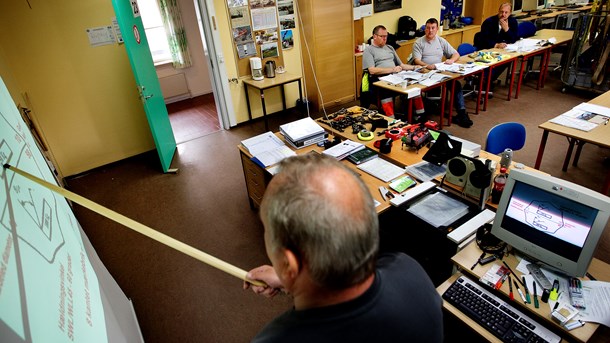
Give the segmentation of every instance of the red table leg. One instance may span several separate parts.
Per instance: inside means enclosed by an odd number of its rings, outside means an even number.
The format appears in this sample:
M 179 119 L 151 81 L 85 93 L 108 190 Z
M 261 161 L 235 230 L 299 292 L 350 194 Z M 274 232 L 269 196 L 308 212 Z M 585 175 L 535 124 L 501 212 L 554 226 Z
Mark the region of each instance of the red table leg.
M 540 167 L 545 148 L 549 133 L 549 131 L 545 130 L 544 129 L 539 148 L 537 156 L 534 167 L 535 169 L 539 169 Z

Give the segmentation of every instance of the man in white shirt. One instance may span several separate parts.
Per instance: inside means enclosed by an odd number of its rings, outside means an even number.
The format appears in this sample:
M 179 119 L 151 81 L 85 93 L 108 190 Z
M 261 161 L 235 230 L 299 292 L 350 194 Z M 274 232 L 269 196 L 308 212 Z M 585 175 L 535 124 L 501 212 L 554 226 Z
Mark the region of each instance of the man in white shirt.
M 412 55 L 414 60 L 414 64 L 422 66 L 430 70 L 436 69 L 436 64 L 441 63 L 445 57 L 444 63 L 448 64 L 452 64 L 458 60 L 460 56 L 458 52 L 443 38 L 437 35 L 439 25 L 437 19 L 431 18 L 426 21 L 425 28 L 425 36 L 418 38 L 414 45 Z M 473 123 L 470 119 L 467 113 L 464 100 L 461 83 L 457 81 L 455 85 L 454 105 L 458 114 L 453 117 L 452 121 L 461 126 L 467 128 L 471 127 Z

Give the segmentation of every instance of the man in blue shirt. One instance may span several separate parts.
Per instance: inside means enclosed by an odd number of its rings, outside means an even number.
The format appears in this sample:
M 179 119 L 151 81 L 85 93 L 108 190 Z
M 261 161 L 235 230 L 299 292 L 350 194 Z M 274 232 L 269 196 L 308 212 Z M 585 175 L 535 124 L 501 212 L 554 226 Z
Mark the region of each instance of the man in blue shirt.
M 255 293 L 271 297 L 282 292 L 290 293 L 294 300 L 294 308 L 274 319 L 254 338 L 254 342 L 443 342 L 442 302 L 429 277 L 417 262 L 401 252 L 378 256 L 379 242 L 379 224 L 372 197 L 366 185 L 353 171 L 333 158 L 322 154 L 304 154 L 283 160 L 280 164 L 280 171 L 272 180 L 266 190 L 260 209 L 260 216 L 265 228 L 264 236 L 266 249 L 272 265 L 255 268 L 248 273 L 247 279 L 262 281 L 268 286 L 262 287 L 245 283 L 244 287 L 253 289 Z

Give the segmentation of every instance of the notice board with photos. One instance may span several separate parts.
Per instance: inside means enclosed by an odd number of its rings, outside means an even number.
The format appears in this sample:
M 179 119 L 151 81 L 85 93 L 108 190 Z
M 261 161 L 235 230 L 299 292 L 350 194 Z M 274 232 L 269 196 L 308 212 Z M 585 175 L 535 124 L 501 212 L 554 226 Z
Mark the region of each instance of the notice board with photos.
M 254 57 L 260 57 L 264 65 L 269 60 L 274 60 L 277 66 L 284 66 L 282 51 L 292 49 L 294 45 L 294 36 L 295 20 L 293 0 L 227 0 L 227 8 L 235 51 L 236 61 L 239 77 L 251 74 L 249 58 Z

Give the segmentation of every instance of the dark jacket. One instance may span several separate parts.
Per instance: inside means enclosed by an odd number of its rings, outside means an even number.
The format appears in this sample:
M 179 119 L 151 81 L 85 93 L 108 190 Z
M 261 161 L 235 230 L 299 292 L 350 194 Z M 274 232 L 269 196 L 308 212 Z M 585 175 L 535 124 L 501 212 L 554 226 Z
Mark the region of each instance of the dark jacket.
M 495 15 L 488 18 L 482 23 L 480 32 L 475 35 L 474 40 L 474 44 L 477 49 L 489 49 L 494 47 L 498 43 L 508 43 L 506 44 L 515 43 L 518 39 L 518 23 L 516 19 L 511 16 L 508 18 L 509 30 L 505 32 L 499 28 L 499 19 L 497 15 Z

